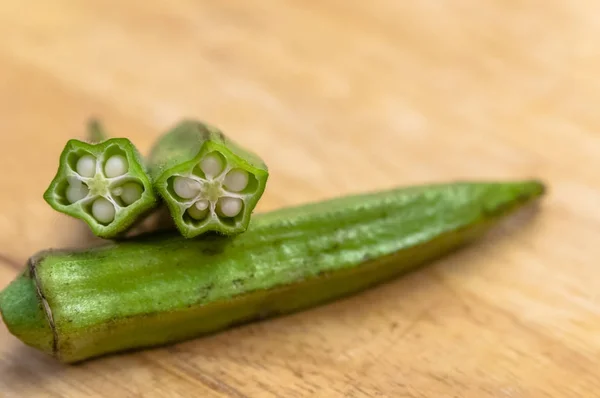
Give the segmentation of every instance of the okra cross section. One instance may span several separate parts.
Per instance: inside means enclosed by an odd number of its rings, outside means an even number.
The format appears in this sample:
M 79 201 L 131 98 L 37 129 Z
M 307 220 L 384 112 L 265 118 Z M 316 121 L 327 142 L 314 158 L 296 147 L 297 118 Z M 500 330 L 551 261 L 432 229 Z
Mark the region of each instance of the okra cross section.
M 61 155 L 57 173 L 44 195 L 46 202 L 56 210 L 86 222 L 94 234 L 102 238 L 115 238 L 123 234 L 138 220 L 157 205 L 158 200 L 138 152 L 131 142 L 124 138 L 112 138 L 100 143 L 92 144 L 74 139 L 68 141 Z
M 268 177 L 268 169 L 261 158 L 234 142 L 213 126 L 198 122 L 185 120 L 159 139 L 151 152 L 149 160 L 149 168 L 155 187 L 166 203 L 177 227 L 183 236 L 190 238 L 212 231 L 225 235 L 234 235 L 246 231 L 252 214 L 265 189 Z

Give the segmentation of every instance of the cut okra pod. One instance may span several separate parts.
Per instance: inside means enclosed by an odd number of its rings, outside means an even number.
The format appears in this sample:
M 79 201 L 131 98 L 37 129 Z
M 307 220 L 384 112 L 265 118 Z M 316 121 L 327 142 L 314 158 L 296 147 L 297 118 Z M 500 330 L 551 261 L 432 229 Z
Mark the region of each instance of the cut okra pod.
M 123 234 L 143 216 L 158 205 L 158 200 L 139 153 L 135 147 L 128 139 L 120 138 L 103 139 L 103 134 L 98 122 L 92 122 L 89 127 L 90 136 L 102 142 L 89 143 L 74 139 L 68 141 L 60 157 L 59 168 L 44 196 L 47 203 L 55 210 L 86 222 L 94 234 L 102 238 L 116 238 Z
M 454 250 L 481 236 L 501 219 L 542 195 L 545 187 L 540 183 L 534 181 L 510 183 L 459 183 L 417 187 L 353 196 L 261 214 L 254 217 L 247 232 L 233 238 L 210 236 L 203 239 L 188 240 L 173 233 L 154 235 L 83 251 L 53 251 L 41 253 L 31 258 L 25 272 L 0 293 L 0 311 L 9 330 L 25 343 L 69 363 L 110 353 L 177 342 L 224 329 L 236 324 L 304 309 L 354 293 L 415 268 Z
M 177 227 L 184 237 L 191 238 L 210 231 L 214 231 L 226 235 L 235 235 L 245 231 L 250 221 L 252 213 L 264 192 L 269 174 L 267 167 L 260 157 L 235 143 L 215 127 L 199 122 L 185 120 L 159 139 L 151 151 L 149 159 L 149 169 L 155 187 L 166 203 Z

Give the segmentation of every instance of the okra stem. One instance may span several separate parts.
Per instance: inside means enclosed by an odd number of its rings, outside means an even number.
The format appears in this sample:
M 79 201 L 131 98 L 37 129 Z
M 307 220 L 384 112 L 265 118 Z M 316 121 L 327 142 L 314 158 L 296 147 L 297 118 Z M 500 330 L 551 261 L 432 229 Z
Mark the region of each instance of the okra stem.
M 88 143 L 73 139 L 67 143 L 61 155 L 57 173 L 43 197 L 51 207 L 60 212 L 85 221 L 96 236 L 104 238 L 115 238 L 121 236 L 144 215 L 157 206 L 158 200 L 138 151 L 128 139 L 120 138 L 105 139 L 105 135 L 99 122 L 93 119 L 88 126 L 89 138 L 96 143 Z
M 106 140 L 108 137 L 104 130 L 100 121 L 94 118 L 88 121 L 88 127 L 87 125 L 88 133 L 88 138 L 90 143 L 98 143 Z
M 167 204 L 177 227 L 183 236 L 191 238 L 210 231 L 215 231 L 225 235 L 234 235 L 243 232 L 247 229 L 252 213 L 265 190 L 268 177 L 268 170 L 262 159 L 232 141 L 216 128 L 203 123 L 192 121 L 184 121 L 162 137 L 152 149 L 149 162 L 150 171 L 155 187 Z
M 189 240 L 172 233 L 154 235 L 83 251 L 51 251 L 38 254 L 31 259 L 27 271 L 0 293 L 0 310 L 8 329 L 25 343 L 50 354 L 65 362 L 75 362 L 113 352 L 172 343 L 217 331 L 239 323 L 299 310 L 355 293 L 433 260 L 481 236 L 500 219 L 542 195 L 544 190 L 543 184 L 533 181 L 512 183 L 461 183 L 416 187 L 348 197 L 262 214 L 254 217 L 247 232 L 232 238 L 209 236 L 199 239 Z

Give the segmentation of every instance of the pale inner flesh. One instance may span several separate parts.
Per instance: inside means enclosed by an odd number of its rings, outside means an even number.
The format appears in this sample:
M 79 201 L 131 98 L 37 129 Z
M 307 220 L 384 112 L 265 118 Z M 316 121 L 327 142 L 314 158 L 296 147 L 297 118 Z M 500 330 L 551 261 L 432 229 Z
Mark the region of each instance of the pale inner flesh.
M 68 177 L 68 185 L 65 192 L 66 201 L 70 204 L 75 204 L 79 203 L 86 204 L 92 217 L 100 224 L 107 225 L 114 221 L 119 211 L 141 199 L 144 189 L 141 183 L 125 179 L 131 177 L 129 163 L 125 156 L 118 154 L 109 156 L 104 160 L 104 154 L 97 158 L 90 154 L 85 154 L 78 159 L 76 163 L 74 173 Z
M 248 172 L 239 168 L 235 168 L 228 164 L 225 158 L 216 152 L 208 153 L 199 163 L 198 166 L 202 172 L 203 178 L 192 173 L 185 175 L 178 175 L 173 178 L 172 183 L 173 190 L 176 195 L 184 204 L 187 213 L 193 220 L 203 220 L 212 215 L 224 218 L 234 218 L 241 214 L 245 205 L 245 201 L 249 196 L 241 193 L 248 187 L 250 176 Z

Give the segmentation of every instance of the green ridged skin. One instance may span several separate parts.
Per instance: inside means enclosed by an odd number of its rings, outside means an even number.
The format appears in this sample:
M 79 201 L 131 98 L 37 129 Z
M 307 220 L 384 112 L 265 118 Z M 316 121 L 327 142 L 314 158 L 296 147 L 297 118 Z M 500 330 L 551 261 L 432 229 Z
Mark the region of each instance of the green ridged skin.
M 120 351 L 172 343 L 218 331 L 237 324 L 304 309 L 355 293 L 413 269 L 452 251 L 480 237 L 499 220 L 541 196 L 545 188 L 540 182 L 531 181 L 510 183 L 460 183 L 423 186 L 346 197 L 257 215 L 246 233 L 230 238 L 214 236 L 191 240 L 172 233 L 155 235 L 84 251 L 54 251 L 41 253 L 30 260 L 27 271 L 0 293 L 0 310 L 8 329 L 25 343 L 69 363 Z
M 149 158 L 149 171 L 155 187 L 166 203 L 180 233 L 187 238 L 192 238 L 208 232 L 216 232 L 223 235 L 232 236 L 246 231 L 250 222 L 252 213 L 265 190 L 269 174 L 267 166 L 259 156 L 235 143 L 216 128 L 207 124 L 191 120 L 184 120 L 159 139 L 152 149 Z M 201 186 L 197 194 L 190 198 L 182 198 L 175 192 L 174 181 L 177 176 L 193 179 Z M 243 202 L 242 209 L 236 217 L 225 217 L 218 212 L 218 199 L 226 197 L 240 198 Z M 242 170 L 247 173 L 249 179 L 247 187 L 238 193 L 228 189 L 224 181 L 231 170 Z M 201 162 L 210 154 L 216 154 L 226 165 L 222 172 L 213 177 L 206 175 L 201 168 Z M 210 204 L 203 219 L 191 218 L 189 211 L 200 199 Z
M 150 179 L 147 173 L 141 156 L 134 145 L 128 139 L 122 138 L 104 139 L 104 134 L 98 122 L 92 121 L 89 126 L 89 134 L 94 143 L 89 143 L 74 139 L 68 141 L 60 157 L 58 171 L 44 194 L 45 201 L 54 209 L 65 214 L 84 221 L 96 236 L 107 239 L 119 238 L 124 234 L 139 220 L 157 206 L 159 202 Z M 108 178 L 104 172 L 105 163 L 112 155 L 120 155 L 127 159 L 128 169 L 127 174 L 114 178 Z M 93 216 L 93 203 L 100 198 L 104 198 L 113 204 L 115 211 L 114 220 L 102 223 Z M 140 198 L 129 204 L 121 200 L 115 193 L 115 189 L 129 183 L 135 183 L 143 191 Z M 77 162 L 81 157 L 91 155 L 96 161 L 96 171 L 94 176 L 90 178 L 85 178 L 79 175 L 76 169 Z M 68 199 L 67 191 L 73 180 L 82 185 L 89 191 L 85 197 L 73 202 Z

